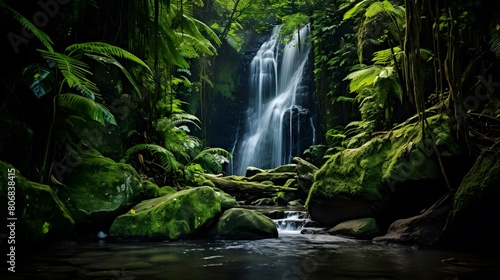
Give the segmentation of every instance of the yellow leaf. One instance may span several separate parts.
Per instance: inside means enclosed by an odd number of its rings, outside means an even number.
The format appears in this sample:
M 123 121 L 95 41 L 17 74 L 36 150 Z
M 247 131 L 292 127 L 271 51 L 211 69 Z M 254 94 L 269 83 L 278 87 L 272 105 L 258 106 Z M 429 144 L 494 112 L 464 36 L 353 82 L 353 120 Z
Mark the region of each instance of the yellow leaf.
M 135 214 L 137 212 L 133 209 L 131 209 L 130 212 L 131 214 Z

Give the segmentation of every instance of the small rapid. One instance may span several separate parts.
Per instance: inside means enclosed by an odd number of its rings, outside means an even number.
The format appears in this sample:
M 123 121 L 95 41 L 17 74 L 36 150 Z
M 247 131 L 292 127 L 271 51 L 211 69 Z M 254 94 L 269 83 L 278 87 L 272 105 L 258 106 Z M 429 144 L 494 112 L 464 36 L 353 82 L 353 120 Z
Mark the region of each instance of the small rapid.
M 279 234 L 282 235 L 300 234 L 307 233 L 316 233 L 320 231 L 324 231 L 326 228 L 320 227 L 317 223 L 310 219 L 310 217 L 307 211 L 293 210 L 286 210 L 281 212 L 284 213 L 278 217 L 273 219 L 276 224 L 277 229 Z

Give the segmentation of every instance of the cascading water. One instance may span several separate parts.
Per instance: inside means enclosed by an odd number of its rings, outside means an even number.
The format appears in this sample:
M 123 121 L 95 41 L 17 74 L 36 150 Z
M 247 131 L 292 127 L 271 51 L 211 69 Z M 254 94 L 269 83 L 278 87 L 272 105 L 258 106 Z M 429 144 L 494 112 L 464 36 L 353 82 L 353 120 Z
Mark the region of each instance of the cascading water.
M 293 156 L 299 155 L 302 148 L 312 145 L 315 138 L 315 130 L 309 106 L 309 89 L 303 83 L 304 69 L 307 62 L 310 50 L 310 44 L 305 43 L 309 32 L 309 25 L 302 28 L 282 50 L 279 38 L 280 26 L 275 27 L 269 40 L 264 43 L 253 59 L 250 65 L 250 92 L 253 96 L 253 100 L 247 113 L 246 132 L 234 154 L 234 173 L 241 175 L 245 174 L 246 168 L 252 166 L 263 168 L 273 168 L 290 162 Z

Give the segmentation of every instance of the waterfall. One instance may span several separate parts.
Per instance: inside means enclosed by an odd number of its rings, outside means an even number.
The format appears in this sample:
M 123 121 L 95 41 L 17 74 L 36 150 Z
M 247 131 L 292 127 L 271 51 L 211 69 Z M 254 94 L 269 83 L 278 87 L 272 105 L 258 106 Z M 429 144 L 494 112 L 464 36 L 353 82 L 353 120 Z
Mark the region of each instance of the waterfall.
M 309 26 L 303 27 L 283 48 L 279 41 L 280 25 L 273 29 L 270 39 L 263 44 L 251 62 L 250 67 L 249 88 L 252 100 L 248 109 L 244 135 L 234 155 L 235 174 L 244 175 L 247 167 L 252 166 L 260 168 L 273 168 L 290 162 L 293 156 L 300 155 L 302 149 L 314 143 L 303 139 L 315 139 L 313 123 L 309 121 L 311 116 L 308 99 L 310 95 L 308 87 L 302 84 L 304 71 L 310 51 L 310 44 L 305 43 L 309 33 Z

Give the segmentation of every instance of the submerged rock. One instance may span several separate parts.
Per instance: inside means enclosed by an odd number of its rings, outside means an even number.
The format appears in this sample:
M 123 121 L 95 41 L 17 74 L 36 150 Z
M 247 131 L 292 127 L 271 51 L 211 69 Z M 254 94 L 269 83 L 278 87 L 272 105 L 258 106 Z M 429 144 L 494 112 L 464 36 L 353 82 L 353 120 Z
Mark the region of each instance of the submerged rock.
M 184 190 L 168 195 L 157 198 L 144 201 L 133 207 L 128 213 L 121 215 L 115 219 L 111 226 L 109 235 L 113 238 L 128 240 L 158 241 L 167 240 L 175 240 L 183 238 L 191 237 L 210 224 L 221 212 L 221 203 L 215 191 L 210 187 L 198 187 Z
M 247 209 L 235 208 L 225 211 L 224 213 L 217 223 L 216 228 L 216 238 L 223 239 L 256 239 L 273 238 L 278 237 L 278 232 L 275 223 L 267 216 L 259 212 Z
M 427 207 L 448 191 L 442 176 L 433 143 L 430 136 L 423 140 L 420 126 L 415 124 L 408 124 L 381 137 L 374 138 L 358 148 L 344 150 L 332 156 L 315 175 L 315 180 L 306 203 L 312 218 L 327 226 L 334 226 L 340 222 L 356 218 L 369 217 L 375 217 L 380 225 L 384 228 L 397 219 L 408 217 L 418 214 L 421 210 Z M 446 167 L 451 169 L 460 170 L 457 166 L 459 162 L 464 170 L 460 145 L 456 142 L 446 117 L 442 116 L 434 116 L 427 119 L 429 127 L 426 135 L 432 134 L 436 140 L 435 144 Z M 456 180 L 461 176 L 454 176 Z
M 6 223 L 9 236 L 13 233 L 16 239 L 16 246 L 40 245 L 51 242 L 59 241 L 73 237 L 74 222 L 66 207 L 59 199 L 54 191 L 50 186 L 29 181 L 16 171 L 14 175 L 9 178 L 8 171 L 16 169 L 11 165 L 0 161 L 0 167 L 2 171 L 0 174 L 1 186 L 0 198 L 3 203 L 0 211 L 1 217 L 16 218 L 14 222 L 15 228 L 8 227 L 10 223 L 7 219 Z M 8 209 L 11 200 L 16 203 L 11 206 L 14 208 Z
M 364 218 L 360 219 L 351 220 L 340 223 L 334 227 L 328 230 L 328 233 L 334 235 L 343 235 L 360 239 L 370 239 L 379 234 L 380 232 L 376 222 L 373 218 Z
M 90 225 L 95 225 L 102 222 L 110 222 L 117 216 L 127 211 L 133 205 L 139 202 L 142 198 L 144 193 L 142 185 L 138 174 L 134 168 L 127 164 L 121 163 L 117 163 L 111 159 L 102 156 L 96 152 L 81 159 L 81 163 L 69 172 L 64 172 L 62 184 L 66 185 L 59 190 L 58 195 L 68 208 L 77 225 L 84 229 Z

